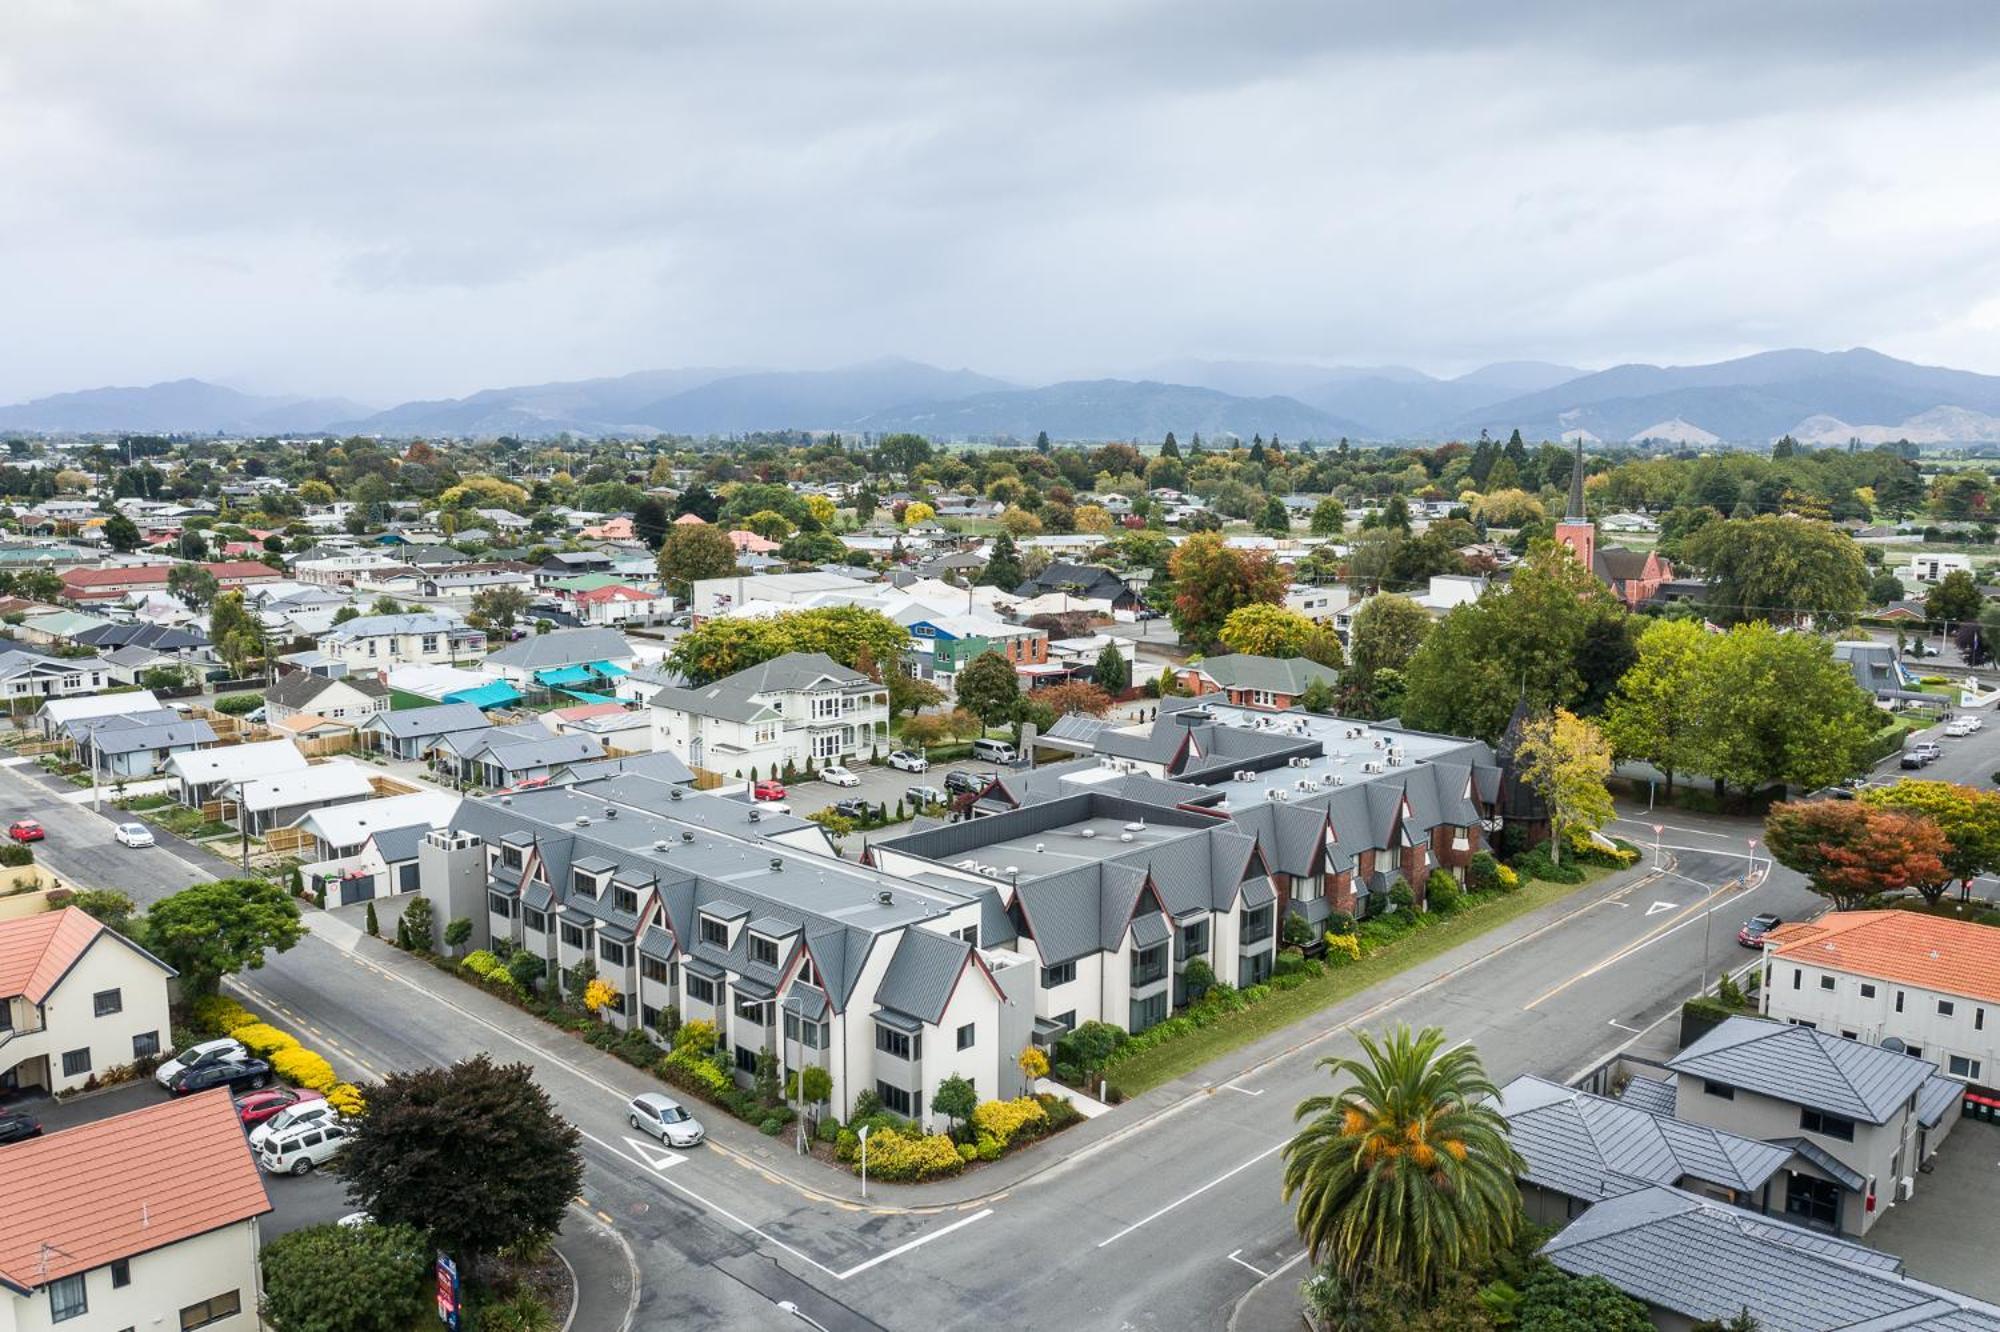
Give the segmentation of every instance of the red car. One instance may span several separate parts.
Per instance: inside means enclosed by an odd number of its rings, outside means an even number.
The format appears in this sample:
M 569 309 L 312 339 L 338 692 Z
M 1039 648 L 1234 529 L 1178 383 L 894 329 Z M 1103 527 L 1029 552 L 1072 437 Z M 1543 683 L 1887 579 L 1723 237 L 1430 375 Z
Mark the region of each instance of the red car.
M 17 843 L 24 843 L 44 840 L 45 834 L 43 827 L 37 821 L 24 819 L 16 821 L 8 828 L 8 836 Z
M 766 779 L 755 783 L 752 788 L 752 796 L 755 801 L 777 801 L 785 799 L 787 794 L 786 789 L 781 783 L 775 780 Z
M 324 1100 L 322 1093 L 310 1089 L 279 1087 L 254 1092 L 238 1097 L 234 1103 L 241 1122 L 246 1129 L 258 1126 L 281 1112 L 295 1105 Z

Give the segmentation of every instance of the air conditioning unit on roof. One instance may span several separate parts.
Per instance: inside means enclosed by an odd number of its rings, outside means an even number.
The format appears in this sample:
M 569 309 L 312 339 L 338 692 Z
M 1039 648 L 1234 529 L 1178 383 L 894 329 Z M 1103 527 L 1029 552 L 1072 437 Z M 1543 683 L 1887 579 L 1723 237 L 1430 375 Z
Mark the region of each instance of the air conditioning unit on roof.
M 1385 771 L 1385 766 L 1382 762 L 1371 761 L 1364 763 L 1363 768 L 1364 772 L 1373 773 L 1380 773 Z

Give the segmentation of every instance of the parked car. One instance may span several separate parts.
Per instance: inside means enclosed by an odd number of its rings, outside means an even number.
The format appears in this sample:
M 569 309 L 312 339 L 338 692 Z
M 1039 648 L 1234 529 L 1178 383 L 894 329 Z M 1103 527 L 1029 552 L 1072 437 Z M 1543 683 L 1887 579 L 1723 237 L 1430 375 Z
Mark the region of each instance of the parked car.
M 785 799 L 787 795 L 786 788 L 779 781 L 768 779 L 756 782 L 753 786 L 751 792 L 753 800 L 762 801 L 776 801 Z
M 207 1063 L 222 1061 L 239 1061 L 248 1057 L 248 1050 L 239 1042 L 230 1038 L 222 1038 L 189 1046 L 185 1049 L 169 1054 L 155 1070 L 156 1082 L 163 1087 L 169 1087 L 174 1077 L 186 1069 Z
M 1970 730 L 1976 732 L 1983 729 L 1983 718 L 1975 714 L 1967 714 L 1962 718 Z
M 23 1112 L 0 1112 L 0 1145 L 21 1141 L 41 1136 L 43 1129 L 37 1120 Z
M 947 772 L 944 781 L 945 790 L 954 794 L 962 794 L 983 792 L 994 779 L 990 774 L 978 774 L 957 769 Z
M 821 779 L 830 784 L 843 787 L 855 787 L 860 785 L 861 779 L 843 765 L 829 764 L 820 770 Z
M 248 1129 L 258 1128 L 292 1107 L 305 1103 L 323 1102 L 324 1098 L 320 1092 L 302 1088 L 279 1087 L 255 1092 L 237 1098 L 235 1102 L 240 1121 Z
M 349 1229 L 358 1229 L 375 1224 L 372 1214 L 364 1210 L 347 1213 L 336 1220 L 336 1226 Z
M 686 629 L 692 626 L 692 614 L 684 611 L 671 615 L 667 621 L 668 626 L 673 628 Z
M 9 827 L 8 836 L 17 843 L 41 842 L 45 837 L 45 831 L 39 822 L 29 819 L 14 821 Z
M 353 1130 L 343 1122 L 336 1122 L 312 1125 L 265 1141 L 258 1152 L 258 1164 L 267 1172 L 304 1175 L 317 1166 L 324 1165 L 348 1145 Z
M 628 1122 L 633 1129 L 648 1133 L 671 1147 L 696 1147 L 705 1139 L 705 1128 L 677 1101 L 661 1093 L 647 1092 L 634 1097 L 628 1108 Z
M 1934 742 L 1926 741 L 1912 746 L 1904 751 L 1900 763 L 1902 769 L 1921 769 L 1942 756 L 1942 748 Z
M 139 848 L 151 847 L 155 845 L 154 834 L 144 824 L 135 822 L 118 824 L 114 834 L 115 840 L 126 847 Z
M 971 749 L 972 756 L 977 759 L 1011 765 L 1017 761 L 1018 755 L 1014 745 L 1006 741 L 982 738 L 973 742 Z
M 895 750 L 888 757 L 888 764 L 895 769 L 913 773 L 927 772 L 930 765 L 928 759 L 919 753 L 906 750 Z
M 1135 613 L 1135 621 L 1142 622 L 1148 622 L 1162 618 L 1162 612 L 1148 608 L 1140 610 Z
M 1971 735 L 1978 727 L 1972 718 L 1966 717 L 1958 717 L 1947 723 L 1944 732 L 1948 737 L 1963 737 Z
M 1781 917 L 1774 913 L 1758 913 L 1743 924 L 1739 931 L 1738 942 L 1744 946 L 1754 948 L 1762 948 L 1765 935 L 1782 923 Z
M 249 1143 L 253 1152 L 258 1150 L 268 1141 L 311 1126 L 335 1122 L 339 1117 L 338 1112 L 315 1092 L 313 1100 L 298 1102 L 282 1109 L 265 1122 L 253 1128 L 249 1135 Z
M 854 798 L 837 801 L 832 807 L 833 811 L 842 817 L 858 820 L 865 820 L 873 814 L 875 808 L 866 800 Z
M 258 1059 L 212 1061 L 183 1069 L 167 1084 L 170 1095 L 183 1096 L 224 1086 L 232 1092 L 268 1086 L 272 1076 L 269 1064 Z
M 910 787 L 906 791 L 906 798 L 912 806 L 919 807 L 932 804 L 949 804 L 951 797 L 949 792 L 934 786 L 923 785 Z

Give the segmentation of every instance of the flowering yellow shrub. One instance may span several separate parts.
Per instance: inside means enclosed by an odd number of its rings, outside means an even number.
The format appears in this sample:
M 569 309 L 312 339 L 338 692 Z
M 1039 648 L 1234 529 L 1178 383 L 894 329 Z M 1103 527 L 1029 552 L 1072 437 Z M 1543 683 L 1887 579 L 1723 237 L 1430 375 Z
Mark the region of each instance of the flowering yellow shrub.
M 469 953 L 461 960 L 460 965 L 464 968 L 483 978 L 506 973 L 505 967 L 493 953 L 483 948 Z
M 1498 881 L 1502 889 L 1510 892 L 1516 890 L 1519 886 L 1519 873 L 1510 866 L 1502 864 L 1497 866 Z
M 325 1093 L 327 1102 L 343 1115 L 358 1116 L 365 1110 L 365 1100 L 358 1088 L 351 1083 L 341 1082 L 336 1084 Z
M 591 980 L 586 987 L 583 1001 L 586 1009 L 594 1014 L 600 1013 L 607 1008 L 619 1008 L 620 998 L 618 991 L 607 981 L 600 978 Z
M 1338 955 L 1350 962 L 1359 961 L 1362 955 L 1361 942 L 1356 934 L 1344 934 L 1328 933 L 1324 936 L 1327 947 L 1329 961 Z
M 220 995 L 207 995 L 194 1000 L 189 1006 L 189 1016 L 192 1025 L 202 1032 L 218 1035 L 227 1034 L 236 1028 L 256 1023 L 256 1017 L 240 1003 Z
M 329 1062 L 317 1053 L 295 1047 L 274 1052 L 270 1060 L 273 1070 L 287 1082 L 324 1093 L 333 1090 L 338 1080 Z
M 253 1021 L 230 1030 L 229 1035 L 257 1057 L 268 1057 L 278 1051 L 298 1048 L 299 1042 L 289 1034 L 268 1024 Z
M 870 1174 L 885 1180 L 922 1181 L 957 1174 L 963 1169 L 964 1161 L 952 1140 L 945 1135 L 907 1136 L 892 1128 L 881 1128 L 872 1133 L 867 1143 L 867 1160 Z
M 1047 1055 L 1041 1048 L 1030 1045 L 1022 1050 L 1017 1059 L 1017 1063 L 1024 1076 L 1032 1081 L 1047 1077 L 1050 1071 L 1050 1063 Z
M 1047 1114 L 1042 1105 L 1030 1096 L 1010 1101 L 988 1101 L 980 1103 L 973 1112 L 972 1123 L 977 1130 L 993 1137 L 1004 1147 L 1018 1134 L 1023 1132 L 1036 1133 L 1046 1126 Z

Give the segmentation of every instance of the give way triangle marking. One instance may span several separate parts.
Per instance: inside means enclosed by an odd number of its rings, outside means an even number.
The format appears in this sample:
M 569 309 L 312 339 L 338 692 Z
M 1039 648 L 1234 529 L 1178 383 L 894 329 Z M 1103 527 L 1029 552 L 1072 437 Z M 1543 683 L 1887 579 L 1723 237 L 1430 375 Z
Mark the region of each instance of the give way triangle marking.
M 624 1141 L 642 1161 L 657 1173 L 663 1173 L 668 1169 L 687 1160 L 686 1156 L 653 1143 L 627 1136 Z
M 1673 910 L 1677 907 L 1676 903 L 1655 900 L 1644 913 L 1647 918 L 1660 912 Z

